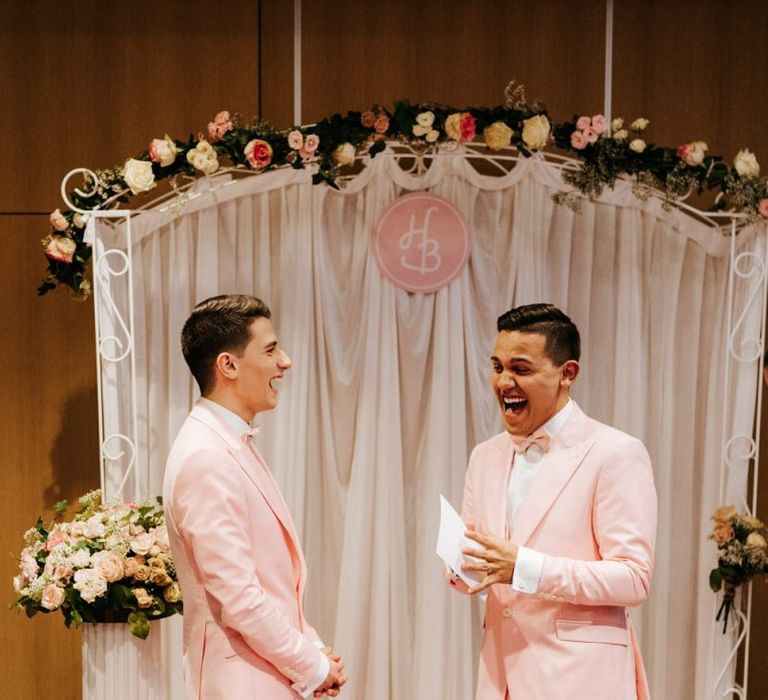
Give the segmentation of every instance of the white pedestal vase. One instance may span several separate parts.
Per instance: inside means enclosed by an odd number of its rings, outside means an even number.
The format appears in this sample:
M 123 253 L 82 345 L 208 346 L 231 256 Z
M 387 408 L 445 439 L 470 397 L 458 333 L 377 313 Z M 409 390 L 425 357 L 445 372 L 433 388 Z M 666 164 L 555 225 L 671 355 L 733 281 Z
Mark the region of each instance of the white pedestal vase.
M 130 633 L 126 623 L 83 624 L 83 660 L 82 693 L 83 700 L 166 700 L 162 671 L 161 630 L 158 623 L 154 622 L 147 640 L 139 639 Z

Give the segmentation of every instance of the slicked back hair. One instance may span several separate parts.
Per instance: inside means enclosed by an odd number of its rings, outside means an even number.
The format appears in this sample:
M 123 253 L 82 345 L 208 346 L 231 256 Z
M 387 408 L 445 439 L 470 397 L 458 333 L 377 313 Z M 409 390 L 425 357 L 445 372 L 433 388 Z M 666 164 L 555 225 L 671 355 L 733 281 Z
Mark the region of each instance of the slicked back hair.
M 216 358 L 223 352 L 242 353 L 251 339 L 250 325 L 255 318 L 271 318 L 271 311 L 263 301 L 254 296 L 233 294 L 216 296 L 205 300 L 196 305 L 183 327 L 181 335 L 182 352 L 203 396 L 212 388 Z
M 560 366 L 569 360 L 580 360 L 580 337 L 578 329 L 568 316 L 552 304 L 536 303 L 513 308 L 500 316 L 497 321 L 497 328 L 498 332 L 507 331 L 516 331 L 527 333 L 541 334 L 545 336 L 545 353 L 555 366 Z

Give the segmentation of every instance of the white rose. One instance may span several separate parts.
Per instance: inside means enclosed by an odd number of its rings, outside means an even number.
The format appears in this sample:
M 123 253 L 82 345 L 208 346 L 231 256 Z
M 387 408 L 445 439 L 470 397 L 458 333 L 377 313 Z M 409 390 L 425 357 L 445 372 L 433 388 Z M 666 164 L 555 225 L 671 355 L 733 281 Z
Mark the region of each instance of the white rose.
M 646 148 L 646 142 L 642 139 L 634 139 L 630 142 L 629 146 L 631 150 L 637 153 L 642 153 Z
M 167 528 L 164 524 L 155 528 L 150 529 L 150 533 L 154 536 L 157 543 L 164 549 L 168 549 L 170 546 Z
M 419 113 L 416 117 L 416 121 L 418 125 L 428 130 L 429 130 L 434 122 L 435 116 L 432 111 L 424 111 L 426 112 Z
M 157 162 L 163 167 L 171 165 L 175 160 L 178 150 L 173 140 L 166 134 L 164 139 L 153 139 L 149 146 L 149 154 L 152 161 Z
M 131 541 L 131 550 L 138 555 L 144 555 L 148 554 L 150 550 L 155 543 L 155 537 L 151 534 L 147 532 L 142 532 L 134 537 Z
M 29 581 L 35 578 L 38 572 L 38 563 L 28 552 L 24 552 L 21 556 L 20 565 L 20 571 L 22 576 Z
M 74 554 L 69 557 L 69 564 L 74 568 L 83 569 L 89 565 L 91 558 L 90 554 L 87 548 L 82 548 L 75 551 Z
M 75 213 L 72 218 L 72 223 L 78 228 L 84 228 L 87 222 L 87 217 L 79 213 Z
M 758 177 L 760 173 L 760 167 L 754 154 L 748 149 L 743 149 L 738 152 L 734 160 L 734 166 L 740 177 L 749 178 Z
M 345 142 L 338 146 L 333 153 L 333 160 L 340 165 L 350 165 L 354 163 L 356 154 L 356 149 L 351 143 Z
M 105 527 L 102 521 L 101 515 L 97 515 L 91 516 L 85 523 L 83 533 L 86 538 L 93 539 L 103 537 L 105 533 Z
M 65 599 L 65 594 L 63 589 L 54 584 L 50 584 L 45 587 L 42 593 L 41 604 L 42 607 L 50 611 L 58 609 L 61 606 Z
M 438 138 L 440 134 L 438 130 L 433 129 L 428 131 L 425 137 L 425 140 L 430 143 L 434 143 Z
M 550 133 L 550 125 L 549 121 L 545 115 L 538 115 L 523 121 L 522 139 L 529 148 L 534 150 L 543 148 L 547 143 Z
M 625 129 L 616 130 L 613 134 L 614 139 L 619 140 L 625 140 L 628 136 L 628 131 Z
M 91 561 L 92 566 L 109 582 L 117 581 L 123 577 L 123 566 L 122 559 L 113 552 L 104 550 L 96 553 L 92 556 Z
M 755 547 L 764 548 L 768 547 L 768 544 L 765 539 L 762 535 L 756 532 L 753 532 L 748 535 L 746 542 L 749 545 Z
M 643 131 L 649 125 L 649 120 L 645 118 L 638 118 L 632 122 L 629 128 L 634 131 Z
M 624 121 L 622 117 L 617 117 L 612 120 L 611 125 L 611 131 L 617 131 L 623 129 Z
M 60 232 L 66 231 L 68 227 L 68 223 L 66 219 L 58 207 L 50 216 L 50 223 L 54 229 Z
M 209 175 L 218 170 L 219 166 L 218 157 L 214 148 L 208 141 L 202 139 L 195 147 L 187 152 L 186 157 L 188 161 L 191 165 L 205 174 Z
M 483 133 L 486 145 L 493 150 L 499 150 L 510 145 L 513 131 L 507 124 L 502 121 L 496 121 L 484 129 Z
M 123 178 L 126 184 L 134 195 L 152 189 L 156 184 L 151 162 L 133 159 L 132 158 L 127 160 L 124 166 Z
M 76 571 L 74 575 L 74 582 L 73 587 L 79 591 L 81 597 L 85 602 L 92 603 L 98 597 L 104 594 L 107 589 L 107 582 L 100 572 L 89 568 Z
M 26 583 L 25 578 L 21 575 L 16 575 L 13 579 L 13 587 L 15 592 L 18 593 L 22 590 Z

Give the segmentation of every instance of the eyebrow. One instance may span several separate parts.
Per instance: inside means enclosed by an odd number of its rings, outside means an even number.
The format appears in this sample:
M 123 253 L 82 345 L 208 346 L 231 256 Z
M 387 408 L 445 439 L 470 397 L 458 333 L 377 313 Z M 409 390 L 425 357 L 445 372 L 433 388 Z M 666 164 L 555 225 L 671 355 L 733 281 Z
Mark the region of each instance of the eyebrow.
M 273 340 L 264 347 L 264 349 L 268 351 L 269 350 L 273 349 L 277 346 L 278 342 L 277 340 Z
M 533 360 L 527 357 L 523 356 L 516 356 L 508 359 L 508 363 L 520 362 L 524 362 L 529 364 L 533 364 Z M 492 362 L 497 362 L 502 365 L 504 363 L 495 355 L 490 358 Z

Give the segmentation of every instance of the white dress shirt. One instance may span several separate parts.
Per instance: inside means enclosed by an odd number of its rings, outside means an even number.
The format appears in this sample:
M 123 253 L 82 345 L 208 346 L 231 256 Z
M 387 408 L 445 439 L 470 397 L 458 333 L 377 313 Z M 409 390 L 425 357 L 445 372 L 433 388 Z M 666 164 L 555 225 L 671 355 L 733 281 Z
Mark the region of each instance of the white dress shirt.
M 205 398 L 199 399 L 213 412 L 239 437 L 248 432 L 258 432 L 258 428 L 254 428 L 238 415 L 220 404 Z M 308 698 L 326 679 L 330 670 L 330 659 L 323 653 L 320 665 L 305 687 L 295 683 L 291 686 L 301 697 Z M 323 648 L 322 642 L 314 642 L 318 648 Z
M 525 500 L 536 473 L 546 462 L 547 453 L 543 452 L 537 445 L 533 443 L 525 453 L 513 453 L 513 461 L 507 489 L 507 516 L 513 538 L 514 534 L 512 527 L 514 517 Z M 537 592 L 545 555 L 520 545 L 511 583 L 513 590 L 531 594 Z M 542 426 L 553 440 L 562 427 L 572 411 L 573 403 L 570 398 L 566 405 L 546 423 Z

